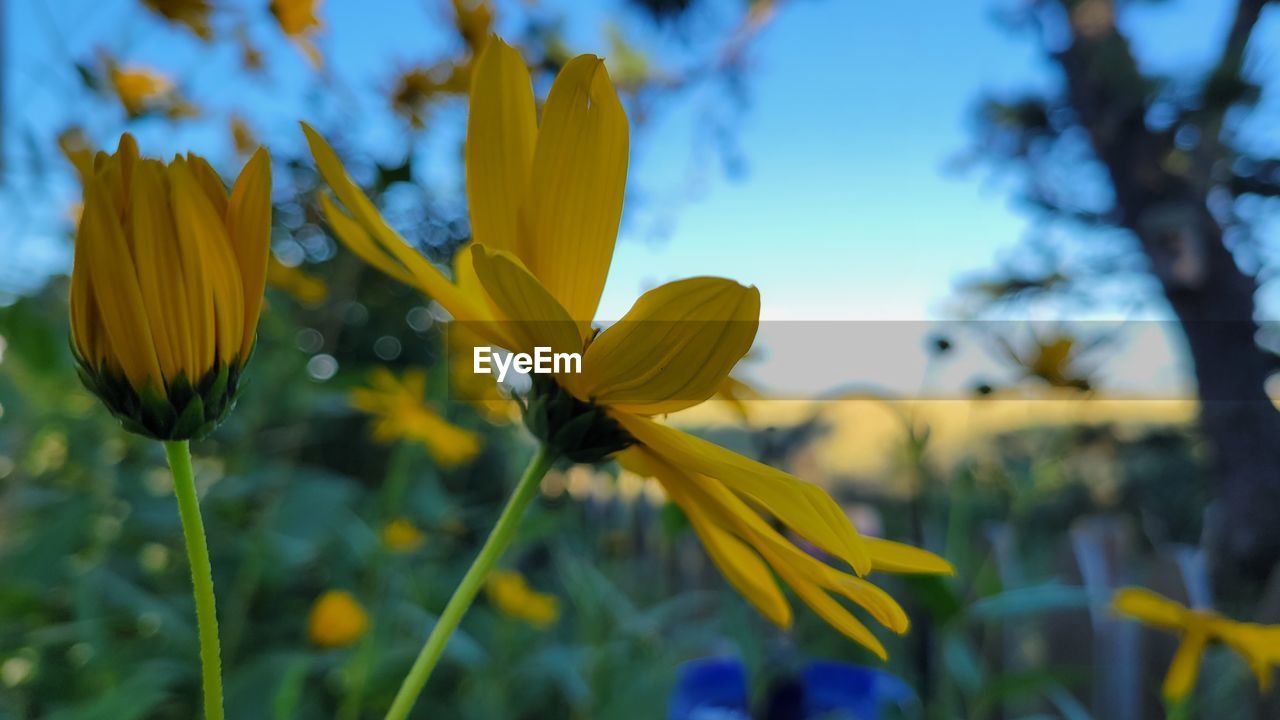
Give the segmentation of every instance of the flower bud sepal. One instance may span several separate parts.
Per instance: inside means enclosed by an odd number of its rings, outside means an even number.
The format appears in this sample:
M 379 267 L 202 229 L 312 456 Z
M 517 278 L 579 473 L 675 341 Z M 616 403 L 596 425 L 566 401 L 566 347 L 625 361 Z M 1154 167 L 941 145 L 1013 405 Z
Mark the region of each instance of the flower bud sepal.
M 635 441 L 602 407 L 577 399 L 553 380 L 544 376 L 534 376 L 532 388 L 527 397 L 520 401 L 524 423 L 530 432 L 558 455 L 575 463 L 596 464 L 604 462 L 612 455 L 633 445 Z
M 232 410 L 242 389 L 242 373 L 248 359 L 235 358 L 231 363 L 217 363 L 193 385 L 184 371 L 168 381 L 163 391 L 150 381 L 140 391 L 128 382 L 122 373 L 111 370 L 105 363 L 96 369 L 76 351 L 73 344 L 78 376 L 86 388 L 101 400 L 127 431 L 160 441 L 201 439 L 214 430 Z

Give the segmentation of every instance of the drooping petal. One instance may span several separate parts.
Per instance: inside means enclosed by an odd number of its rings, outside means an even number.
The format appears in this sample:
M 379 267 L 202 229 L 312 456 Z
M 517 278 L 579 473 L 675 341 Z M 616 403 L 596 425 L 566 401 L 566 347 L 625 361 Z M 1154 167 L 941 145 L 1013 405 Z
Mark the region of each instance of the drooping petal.
M 864 536 L 863 541 L 870 555 L 873 572 L 885 572 L 899 574 L 929 574 L 954 575 L 954 569 L 950 563 L 935 554 L 916 547 L 884 539 Z
M 179 159 L 170 166 L 171 193 L 176 228 L 185 248 L 194 248 L 199 261 L 199 271 L 208 276 L 207 286 L 213 310 L 212 341 L 215 360 L 228 364 L 239 354 L 244 332 L 244 293 L 237 262 L 231 247 L 224 221 L 186 163 Z M 195 372 L 202 373 L 213 368 L 209 365 L 197 368 Z M 194 382 L 200 378 L 190 378 Z
M 190 377 L 196 365 L 188 311 L 188 297 L 182 271 L 182 261 L 170 209 L 170 193 L 163 164 L 146 158 L 135 165 L 132 175 L 132 199 L 131 218 L 139 281 L 154 336 L 160 363 L 166 382 L 173 381 L 184 369 Z
M 829 624 L 883 658 L 887 655 L 882 644 L 867 627 L 831 596 L 832 593 L 845 597 L 869 612 L 878 622 L 898 633 L 905 632 L 909 624 L 905 612 L 887 593 L 866 581 L 836 569 L 803 551 L 785 538 L 743 501 L 713 479 L 677 468 L 663 458 L 642 447 L 635 447 L 624 453 L 624 463 L 639 457 L 643 462 L 632 464 L 637 472 L 657 477 L 672 498 L 688 513 L 692 511 L 722 529 L 759 554 L 787 585 L 791 586 L 805 603 Z
M 791 626 L 793 616 L 790 607 L 767 566 L 753 549 L 719 524 L 694 501 L 679 482 L 663 483 L 671 498 L 685 513 L 707 552 L 727 581 L 763 615 L 777 626 L 785 629 Z M 650 458 L 644 448 L 635 447 L 621 453 L 617 459 L 625 467 L 644 476 L 671 478 L 672 473 L 664 473 L 665 464 Z
M 226 219 L 229 239 L 239 268 L 244 295 L 244 325 L 239 350 L 241 360 L 246 359 L 253 346 L 265 288 L 271 236 L 271 174 L 270 159 L 265 149 L 259 148 L 244 167 L 234 185 L 227 208 Z
M 481 245 L 473 245 L 471 255 L 476 276 L 486 292 L 505 332 L 514 344 L 506 348 L 516 352 L 533 352 L 535 347 L 549 347 L 554 352 L 581 352 L 583 341 L 578 326 L 559 303 L 529 272 L 513 254 L 490 250 Z
M 319 172 L 348 213 L 345 217 L 352 222 L 334 226 L 339 238 L 365 259 L 397 279 L 412 278 L 412 285 L 436 301 L 459 321 L 480 321 L 489 319 L 487 309 L 474 298 L 466 296 L 433 265 L 404 241 L 383 219 L 375 206 L 351 179 L 336 154 L 326 141 L 306 123 L 301 123 Z M 375 262 L 371 258 L 375 251 L 382 258 Z M 399 267 L 400 272 L 388 272 L 387 267 Z M 328 216 L 336 215 L 326 208 Z M 358 227 L 362 233 L 351 232 Z
M 872 565 L 866 546 L 852 524 L 837 505 L 821 488 L 706 441 L 638 416 L 615 411 L 610 414 L 639 442 L 677 468 L 716 479 L 735 492 L 756 502 L 802 537 L 847 563 L 860 575 L 868 573 Z
M 515 252 L 519 212 L 528 188 L 537 134 L 536 110 L 529 73 L 519 53 L 497 37 L 492 37 L 479 56 L 473 68 L 465 154 L 466 170 L 466 186 L 473 240 L 492 249 Z
M 1208 639 L 1206 629 L 1199 625 L 1193 625 L 1185 633 L 1172 661 L 1162 686 L 1162 694 L 1166 701 L 1173 703 L 1179 702 L 1187 697 L 1194 688 L 1198 676 L 1202 658 Z
M 619 322 L 606 329 L 589 345 L 584 356 L 580 387 L 586 399 L 627 412 L 648 415 L 668 413 L 696 405 L 714 396 L 737 362 L 750 350 L 758 327 L 760 299 L 758 290 L 722 278 L 698 277 L 671 282 L 645 293 Z
M 161 392 L 164 388 L 163 378 L 154 344 L 154 338 L 150 325 L 131 250 L 118 220 L 111 191 L 102 177 L 95 177 L 85 188 L 85 207 L 76 244 L 85 246 L 85 260 L 95 279 L 90 283 L 104 333 L 125 376 L 132 386 L 141 391 L 149 385 Z
M 1146 624 L 1167 629 L 1182 629 L 1187 623 L 1188 609 L 1180 604 L 1144 588 L 1136 587 L 1127 587 L 1119 590 L 1113 595 L 1112 606 L 1116 612 L 1141 621 Z
M 623 203 L 628 157 L 628 120 L 601 60 L 585 54 L 568 61 L 555 81 L 544 108 L 535 151 L 527 209 L 527 226 L 519 238 L 518 255 L 576 321 L 587 325 L 594 317 L 612 258 Z

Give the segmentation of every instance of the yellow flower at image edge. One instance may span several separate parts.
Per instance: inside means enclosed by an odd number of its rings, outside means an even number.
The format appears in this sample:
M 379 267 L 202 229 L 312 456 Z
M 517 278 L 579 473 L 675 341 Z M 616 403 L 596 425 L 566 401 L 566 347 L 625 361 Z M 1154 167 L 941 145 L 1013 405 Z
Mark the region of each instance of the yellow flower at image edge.
M 519 572 L 496 570 L 491 572 L 486 582 L 486 593 L 490 601 L 499 611 L 508 616 L 528 623 L 539 628 L 543 628 L 555 622 L 559 616 L 559 600 L 553 595 L 533 590 L 528 585 L 526 580 Z
M 658 422 L 653 417 L 692 407 L 714 396 L 755 340 L 760 307 L 759 291 L 726 279 L 705 276 L 675 281 L 646 292 L 620 321 L 598 332 L 592 324 L 612 259 L 625 191 L 629 133 L 626 115 L 600 58 L 583 55 L 568 61 L 554 82 L 538 120 L 530 76 L 518 52 L 495 37 L 477 59 L 473 70 L 465 161 L 473 244 L 457 253 L 453 281 L 415 251 L 384 221 L 371 201 L 356 186 L 325 139 L 304 125 L 318 168 L 342 207 L 322 196 L 323 211 L 340 239 L 365 261 L 432 298 L 481 341 L 519 353 L 542 347 L 558 353 L 582 353 L 581 374 L 536 375 L 523 412 L 526 426 L 555 454 L 580 463 L 615 457 L 631 470 L 657 478 L 687 516 L 726 579 L 775 624 L 789 627 L 792 612 L 773 573 L 829 624 L 884 658 L 885 647 L 837 598 L 854 602 L 891 631 L 906 632 L 907 615 L 890 596 L 861 576 L 874 572 L 950 573 L 950 564 L 928 552 L 892 542 L 861 537 L 838 505 L 819 487 Z M 853 570 L 839 570 L 808 555 L 774 527 L 775 520 Z
M 139 156 L 134 138 L 124 135 L 115 154 L 98 153 L 84 181 L 83 215 L 77 232 L 70 295 L 72 343 L 82 381 L 130 431 L 161 440 L 181 440 L 204 436 L 224 418 L 234 404 L 243 368 L 253 350 L 264 288 L 271 222 L 270 161 L 264 149 L 254 154 L 229 193 L 214 170 L 198 155 L 177 156 L 168 164 Z
M 406 371 L 400 380 L 384 367 L 374 370 L 369 387 L 354 389 L 349 396 L 352 407 L 374 416 L 373 437 L 381 443 L 405 440 L 421 443 L 439 464 L 446 467 L 456 466 L 474 458 L 480 451 L 480 438 L 477 434 L 451 424 L 425 402 L 426 374 L 418 370 Z
M 1266 625 L 1234 621 L 1209 610 L 1192 609 L 1143 588 L 1129 587 L 1117 591 L 1112 600 L 1112 608 L 1119 614 L 1136 619 L 1151 627 L 1178 633 L 1181 640 L 1162 686 L 1162 694 L 1168 703 L 1176 703 L 1185 699 L 1195 687 L 1203 654 L 1210 642 L 1219 641 L 1231 648 L 1245 660 L 1255 675 L 1260 689 L 1265 692 L 1271 685 L 1273 667 L 1280 663 L 1280 625 Z
M 321 595 L 314 603 L 308 618 L 308 636 L 312 643 L 323 648 L 338 648 L 351 645 L 361 638 L 368 629 L 369 619 L 364 607 L 348 592 L 339 590 L 330 590 Z
M 321 0 L 271 0 L 269 7 L 283 33 L 292 40 L 305 54 L 313 67 L 320 68 L 323 63 L 322 57 L 314 42 L 313 35 L 324 27 L 318 16 Z
M 381 532 L 381 538 L 383 545 L 393 552 L 402 553 L 409 553 L 420 549 L 425 543 L 425 534 L 410 521 L 404 518 L 397 518 L 385 524 Z

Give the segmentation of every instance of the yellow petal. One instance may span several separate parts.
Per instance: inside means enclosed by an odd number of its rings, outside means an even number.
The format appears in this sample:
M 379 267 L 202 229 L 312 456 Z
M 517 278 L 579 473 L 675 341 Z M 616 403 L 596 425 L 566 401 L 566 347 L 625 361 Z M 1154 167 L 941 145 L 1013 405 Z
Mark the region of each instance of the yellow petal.
M 628 459 L 637 455 L 646 455 L 647 451 L 639 447 L 622 452 L 618 458 L 622 465 L 641 474 L 657 477 L 673 501 L 683 510 L 708 553 L 727 581 L 769 620 L 783 629 L 790 627 L 793 619 L 790 607 L 767 566 L 753 549 L 716 522 L 699 504 L 694 501 L 673 473 L 647 470 L 645 459 L 637 459 L 638 463 Z M 661 463 L 648 459 L 648 467 L 662 467 Z
M 1202 657 L 1208 638 L 1204 628 L 1196 625 L 1185 634 L 1171 663 L 1162 687 L 1162 694 L 1167 702 L 1174 703 L 1184 700 L 1194 688 L 1198 675 Z
M 516 352 L 532 352 L 537 347 L 549 347 L 555 352 L 581 352 L 583 340 L 576 325 L 564 309 L 512 254 L 488 249 L 481 245 L 473 245 L 471 255 L 475 273 L 491 302 L 496 315 L 501 318 L 502 327 L 512 343 L 507 349 Z
M 1188 611 L 1186 607 L 1146 589 L 1138 587 L 1127 587 L 1117 591 L 1114 595 L 1112 601 L 1113 608 L 1117 613 L 1137 619 L 1146 624 L 1167 629 L 1181 629 L 1188 623 Z
M 95 369 L 99 367 L 105 358 L 105 339 L 102 332 L 91 281 L 92 271 L 89 260 L 87 247 L 91 240 L 86 240 L 86 230 L 78 228 L 74 251 L 73 267 L 69 297 L 70 319 L 73 340 L 79 355 Z
M 871 571 L 871 559 L 861 537 L 840 508 L 821 488 L 706 441 L 638 416 L 614 411 L 610 414 L 634 437 L 656 455 L 681 470 L 714 478 L 735 492 L 757 503 L 803 538 L 847 563 L 860 575 Z
M 175 378 L 185 369 L 189 376 L 195 360 L 188 308 L 188 297 L 182 270 L 182 260 L 170 210 L 170 196 L 164 166 L 157 161 L 147 159 L 137 163 L 133 171 L 131 217 L 140 286 L 152 328 L 161 368 L 167 381 Z
M 470 322 L 490 319 L 487 309 L 475 298 L 465 295 L 425 258 L 407 244 L 384 220 L 374 205 L 350 178 L 336 154 L 326 141 L 306 123 L 301 124 L 321 175 L 348 213 L 345 217 L 351 221 L 340 228 L 334 225 L 339 238 L 370 263 L 399 280 L 410 279 L 410 284 L 434 299 L 458 320 Z M 375 252 L 379 257 L 378 261 L 371 260 Z M 363 232 L 353 233 L 356 226 Z M 394 267 L 400 270 L 393 272 L 387 270 Z
M 193 153 L 187 153 L 187 166 L 201 188 L 205 193 L 219 218 L 226 216 L 228 202 L 227 191 L 221 179 L 218 175 L 204 158 Z
M 648 415 L 668 413 L 693 406 L 713 397 L 738 361 L 749 351 L 757 331 L 760 303 L 759 291 L 722 278 L 700 277 L 672 282 L 645 293 L 619 322 L 606 329 L 589 345 L 584 356 L 580 387 L 586 399 L 627 412 Z
M 244 293 L 244 327 L 239 352 L 242 361 L 246 359 L 253 346 L 265 287 L 271 235 L 271 175 L 270 158 L 265 149 L 259 148 L 244 167 L 232 190 L 226 216 L 229 240 L 237 262 Z
M 518 215 L 528 187 L 537 133 L 536 111 L 529 73 L 518 52 L 495 36 L 489 42 L 473 67 L 465 156 L 466 168 L 466 184 L 473 240 L 495 250 L 516 251 Z
M 86 186 L 85 207 L 76 244 L 84 244 L 86 263 L 94 278 L 91 285 L 103 330 L 121 370 L 131 384 L 140 391 L 149 385 L 157 391 L 164 391 L 164 383 L 132 254 L 116 216 L 110 191 L 102 178 L 95 178 Z
M 213 323 L 206 331 L 206 341 L 210 341 L 217 361 L 228 364 L 238 355 L 244 335 L 245 299 L 237 262 L 231 247 L 223 219 L 185 162 L 176 160 L 170 167 L 171 189 L 175 226 L 185 248 L 194 248 L 199 261 L 198 271 L 207 276 L 208 297 L 213 310 Z M 201 365 L 192 371 L 198 374 L 209 371 L 213 365 Z M 184 254 L 184 262 L 190 257 Z M 194 383 L 200 377 L 192 377 Z
M 884 572 L 902 574 L 929 574 L 954 575 L 954 567 L 944 559 L 928 551 L 908 545 L 879 538 L 864 537 L 863 541 L 870 555 L 873 572 Z
M 601 60 L 584 54 L 566 64 L 553 85 L 545 106 L 534 155 L 529 197 L 527 234 L 521 236 L 518 255 L 574 319 L 587 326 L 594 317 L 611 262 L 623 203 L 628 157 L 628 120 Z

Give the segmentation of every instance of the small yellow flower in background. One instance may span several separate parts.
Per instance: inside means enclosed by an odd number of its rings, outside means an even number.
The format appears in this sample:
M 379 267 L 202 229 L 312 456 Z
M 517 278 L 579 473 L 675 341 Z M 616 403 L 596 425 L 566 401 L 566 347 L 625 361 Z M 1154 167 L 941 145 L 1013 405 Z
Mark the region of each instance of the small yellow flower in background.
M 645 293 L 619 322 L 599 332 L 592 325 L 611 262 L 623 204 L 629 148 L 627 118 L 601 59 L 584 54 L 566 63 L 550 90 L 539 120 L 529 73 L 518 52 L 495 37 L 474 62 L 465 154 L 467 191 L 473 242 L 456 255 L 453 281 L 413 249 L 386 222 L 346 172 L 332 148 L 308 126 L 303 126 L 319 170 L 342 208 L 326 195 L 320 201 L 333 230 L 354 253 L 386 274 L 426 293 L 483 343 L 530 354 L 537 347 L 582 355 L 581 374 L 536 377 L 525 409 L 525 424 L 554 454 L 576 462 L 597 462 L 615 456 L 628 470 L 657 479 L 686 514 L 725 578 L 776 625 L 788 627 L 792 611 L 773 573 L 829 624 L 884 658 L 884 645 L 837 598 L 859 605 L 883 626 L 901 634 L 909 627 L 905 612 L 888 594 L 861 576 L 873 572 L 950 574 L 950 564 L 928 552 L 888 541 L 861 537 L 837 504 L 819 487 L 658 422 L 653 418 L 697 405 L 714 396 L 755 340 L 760 304 L 758 290 L 723 278 L 703 277 L 675 281 Z M 848 566 L 851 574 L 813 558 L 774 528 L 777 522 Z
M 426 374 L 419 370 L 408 370 L 399 379 L 384 367 L 374 370 L 369 387 L 354 389 L 349 396 L 352 407 L 374 416 L 373 433 L 374 439 L 383 442 L 407 440 L 421 443 L 441 466 L 452 467 L 473 459 L 479 452 L 481 444 L 477 434 L 449 423 L 425 402 Z
M 210 26 L 210 16 L 214 9 L 209 0 L 142 0 L 142 4 L 155 13 L 172 22 L 186 27 L 202 40 L 207 41 L 212 40 L 212 34 Z
M 1210 610 L 1192 609 L 1143 588 L 1129 587 L 1118 590 L 1113 597 L 1112 606 L 1117 613 L 1137 620 L 1148 626 L 1177 633 L 1182 638 L 1163 683 L 1162 692 L 1166 702 L 1171 704 L 1183 701 L 1195 687 L 1203 654 L 1210 642 L 1219 641 L 1230 647 L 1244 659 L 1255 674 L 1260 688 L 1265 692 L 1271 686 L 1272 668 L 1280 662 L 1280 626 L 1269 626 L 1230 620 Z
M 318 16 L 321 0 L 271 0 L 270 10 L 276 19 L 283 33 L 293 41 L 304 53 L 314 68 L 318 69 L 323 66 L 323 59 L 314 41 L 314 36 L 324 27 Z
M 235 150 L 240 155 L 248 155 L 255 151 L 260 145 L 254 136 L 247 122 L 240 115 L 232 114 L 229 120 L 229 128 Z
M 493 24 L 494 12 L 492 5 L 485 1 L 453 0 L 454 24 L 458 34 L 467 48 L 466 54 L 459 59 L 428 66 L 418 66 L 401 73 L 397 79 L 390 96 L 392 109 L 409 120 L 412 127 L 421 129 L 434 102 L 444 97 L 465 94 L 469 91 L 473 63 L 487 41 Z
M 284 265 L 273 254 L 268 261 L 267 276 L 267 282 L 272 286 L 285 291 L 301 303 L 308 305 L 316 305 L 324 301 L 328 295 L 328 286 L 323 280 L 308 273 L 297 267 Z
M 312 643 L 323 648 L 337 648 L 349 646 L 359 640 L 368 629 L 369 619 L 364 607 L 348 592 L 340 590 L 330 590 L 321 595 L 312 606 L 308 620 L 308 636 Z
M 245 166 L 229 195 L 218 174 L 198 155 L 177 156 L 168 164 L 139 156 L 135 140 L 125 134 L 115 155 L 96 154 L 92 176 L 84 180 L 84 213 L 77 232 L 70 295 L 72 341 L 82 380 L 132 432 L 163 440 L 181 440 L 205 435 L 228 413 L 235 402 L 239 379 L 254 345 L 265 280 L 271 224 L 271 180 L 269 155 L 260 149 Z
M 385 524 L 382 529 L 381 534 L 382 543 L 392 552 L 403 553 L 412 553 L 423 547 L 426 538 L 425 534 L 406 518 L 397 518 Z
M 478 56 L 488 41 L 491 33 L 495 14 L 492 4 L 487 0 L 452 0 L 452 5 L 456 30 L 467 46 L 472 56 Z
M 130 118 L 151 114 L 160 114 L 175 120 L 199 115 L 198 109 L 179 94 L 172 80 L 164 74 L 154 69 L 137 65 L 123 66 L 113 57 L 104 53 L 101 57 L 110 87 Z
M 492 604 L 505 615 L 528 623 L 539 628 L 544 628 L 554 623 L 559 618 L 559 602 L 556 596 L 531 589 L 522 575 L 514 571 L 494 570 L 488 577 L 486 583 L 486 594 Z

